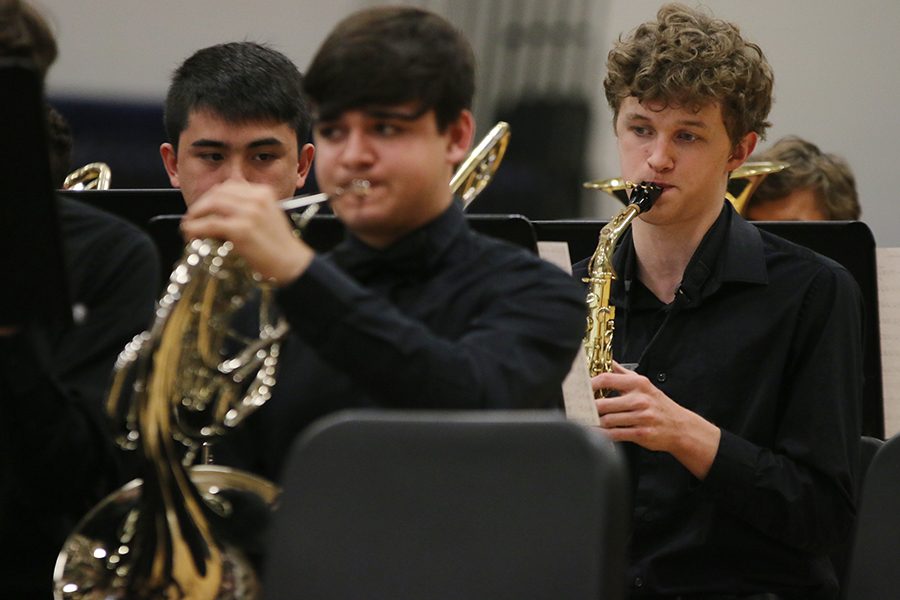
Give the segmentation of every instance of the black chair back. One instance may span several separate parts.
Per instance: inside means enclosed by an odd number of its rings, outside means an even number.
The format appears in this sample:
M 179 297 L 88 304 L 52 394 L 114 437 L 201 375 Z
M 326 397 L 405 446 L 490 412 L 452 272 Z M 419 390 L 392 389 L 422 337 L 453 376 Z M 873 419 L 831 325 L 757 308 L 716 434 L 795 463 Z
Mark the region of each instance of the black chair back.
M 876 452 L 865 475 L 856 526 L 856 530 L 844 594 L 845 598 L 852 600 L 885 600 L 897 598 L 900 587 L 900 435 L 894 435 Z
M 339 599 L 441 600 L 556 599 L 622 598 L 625 541 L 628 518 L 623 465 L 610 443 L 602 436 L 549 413 L 515 412 L 420 413 L 348 412 L 317 423 L 295 444 L 283 475 L 283 500 L 273 519 L 264 580 L 266 598 L 297 597 Z

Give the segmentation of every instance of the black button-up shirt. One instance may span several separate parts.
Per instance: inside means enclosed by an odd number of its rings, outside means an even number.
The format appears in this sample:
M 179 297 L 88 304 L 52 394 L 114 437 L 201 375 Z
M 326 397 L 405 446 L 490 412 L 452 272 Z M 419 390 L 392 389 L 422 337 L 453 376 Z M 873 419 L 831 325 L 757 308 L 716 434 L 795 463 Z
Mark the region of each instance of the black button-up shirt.
M 270 401 L 221 442 L 230 462 L 276 479 L 292 439 L 315 418 L 343 408 L 360 407 L 459 409 L 556 408 L 561 405 L 561 382 L 569 370 L 583 334 L 586 310 L 581 286 L 561 270 L 522 249 L 471 231 L 460 208 L 454 204 L 442 216 L 384 250 L 375 250 L 351 236 L 328 255 L 317 257 L 298 280 L 278 292 L 278 302 L 293 329 L 283 353 L 277 383 Z M 233 435 L 244 448 L 228 448 Z
M 619 277 L 611 291 L 617 309 L 614 354 L 618 361 L 637 363 L 637 370 L 675 401 L 722 428 L 720 446 L 707 477 L 700 482 L 668 453 L 648 451 L 633 444 L 623 444 L 633 476 L 633 527 L 628 578 L 634 597 L 658 595 L 779 593 L 787 597 L 836 598 L 836 581 L 826 553 L 849 535 L 854 512 L 854 470 L 858 454 L 862 377 L 861 297 L 853 277 L 837 263 L 749 225 L 727 205 L 691 259 L 674 302 L 664 305 L 637 280 L 634 249 L 629 231 L 613 258 Z

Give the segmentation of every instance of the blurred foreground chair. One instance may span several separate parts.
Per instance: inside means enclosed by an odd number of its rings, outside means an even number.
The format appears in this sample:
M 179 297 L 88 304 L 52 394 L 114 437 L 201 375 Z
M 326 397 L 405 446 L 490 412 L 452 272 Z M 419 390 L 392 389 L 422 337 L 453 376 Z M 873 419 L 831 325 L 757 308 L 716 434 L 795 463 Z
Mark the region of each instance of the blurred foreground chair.
M 844 597 L 849 600 L 894 600 L 900 596 L 900 435 L 895 435 L 883 444 L 875 454 L 865 475 L 860 502 Z
M 622 599 L 628 515 L 624 465 L 609 442 L 597 434 L 549 413 L 516 413 L 365 412 L 353 411 L 329 417 L 312 426 L 293 448 L 284 473 L 281 507 L 273 516 L 264 575 L 265 598 L 439 600 Z

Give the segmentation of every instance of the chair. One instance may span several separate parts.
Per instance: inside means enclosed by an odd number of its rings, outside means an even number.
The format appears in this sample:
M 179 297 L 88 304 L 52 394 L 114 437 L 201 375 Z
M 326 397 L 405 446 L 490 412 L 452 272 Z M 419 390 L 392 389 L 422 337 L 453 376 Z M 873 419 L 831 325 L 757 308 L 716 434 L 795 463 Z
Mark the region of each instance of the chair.
M 862 435 L 860 441 L 859 465 L 856 480 L 856 497 L 860 498 L 867 471 L 875 455 L 885 442 L 879 438 Z M 838 579 L 841 590 L 845 590 L 847 578 L 847 571 L 853 544 L 854 536 L 851 535 L 848 540 L 833 551 L 830 556 Z M 857 528 L 854 523 L 854 530 Z
M 850 600 L 885 600 L 897 598 L 900 587 L 900 434 L 891 438 L 875 453 L 864 479 L 855 535 L 847 577 L 847 583 L 844 596 Z
M 282 507 L 273 516 L 264 575 L 265 598 L 439 600 L 620 599 L 623 593 L 626 534 L 629 520 L 624 466 L 611 444 L 598 434 L 550 413 L 514 412 L 413 413 L 352 411 L 315 423 L 293 448 L 284 473 Z

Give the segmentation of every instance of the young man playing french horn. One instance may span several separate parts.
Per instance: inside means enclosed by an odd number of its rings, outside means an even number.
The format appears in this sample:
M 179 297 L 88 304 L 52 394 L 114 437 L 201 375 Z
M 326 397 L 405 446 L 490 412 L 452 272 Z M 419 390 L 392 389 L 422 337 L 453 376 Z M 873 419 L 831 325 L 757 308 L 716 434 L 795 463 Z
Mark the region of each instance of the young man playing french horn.
M 181 226 L 186 237 L 228 239 L 254 269 L 278 286 L 278 303 L 292 327 L 292 340 L 301 348 L 290 364 L 282 364 L 274 397 L 244 424 L 243 466 L 276 480 L 291 439 L 314 418 L 347 407 L 476 409 L 491 408 L 552 408 L 560 402 L 560 385 L 579 346 L 585 311 L 579 286 L 561 271 L 522 250 L 471 232 L 448 187 L 455 165 L 465 158 L 475 130 L 470 108 L 474 87 L 473 53 L 462 35 L 440 17 L 417 8 L 376 8 L 356 13 L 338 24 L 314 57 L 303 83 L 315 112 L 316 177 L 320 188 L 331 195 L 331 207 L 347 229 L 348 238 L 330 254 L 321 257 L 294 235 L 271 187 L 227 180 L 192 202 Z
M 596 400 L 601 429 L 624 447 L 633 477 L 633 524 L 628 581 L 633 598 L 837 598 L 836 577 L 827 553 L 849 535 L 854 514 L 854 478 L 860 432 L 858 415 L 861 395 L 861 299 L 853 277 L 836 263 L 748 225 L 724 199 L 728 177 L 751 153 L 766 128 L 774 78 L 760 48 L 742 38 L 736 26 L 680 5 L 665 5 L 657 16 L 618 41 L 608 56 L 605 92 L 612 108 L 623 177 L 634 182 L 649 181 L 664 189 L 652 209 L 641 215 L 623 239 L 613 261 L 619 277 L 611 292 L 617 311 L 613 353 L 619 363 L 637 363 L 635 372 L 618 367 L 593 379 L 594 388 L 619 392 Z

